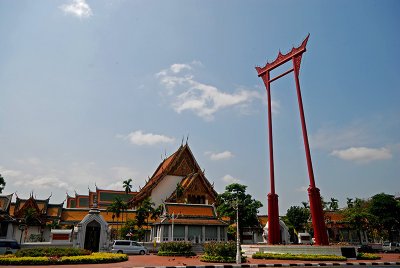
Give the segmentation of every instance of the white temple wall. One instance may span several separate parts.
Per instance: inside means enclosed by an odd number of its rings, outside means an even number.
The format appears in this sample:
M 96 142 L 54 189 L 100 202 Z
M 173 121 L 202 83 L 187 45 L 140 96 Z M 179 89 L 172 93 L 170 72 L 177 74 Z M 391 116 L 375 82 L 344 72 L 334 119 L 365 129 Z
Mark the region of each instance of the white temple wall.
M 178 182 L 179 184 L 183 178 L 184 177 L 180 176 L 167 175 L 158 184 L 153 190 L 151 194 L 152 203 L 153 202 L 154 202 L 156 206 L 163 203 L 162 202 L 166 200 L 175 190 Z

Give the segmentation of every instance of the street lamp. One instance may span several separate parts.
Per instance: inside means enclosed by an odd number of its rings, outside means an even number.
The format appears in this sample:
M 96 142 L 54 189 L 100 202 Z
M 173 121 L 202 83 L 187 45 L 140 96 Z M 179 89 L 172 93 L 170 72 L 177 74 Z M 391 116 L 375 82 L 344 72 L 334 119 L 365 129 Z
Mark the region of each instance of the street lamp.
M 174 211 L 171 216 L 172 222 L 172 232 L 171 230 L 172 241 L 174 241 L 174 220 L 177 219 L 180 213 L 177 215 L 175 217 Z
M 231 204 L 232 206 L 233 204 L 236 211 L 236 219 L 237 231 L 236 229 L 237 234 L 236 257 L 236 262 L 237 264 L 241 264 L 241 259 L 240 244 L 240 240 L 239 223 L 239 211 L 238 202 L 238 198 L 236 197 L 235 201 L 232 201 Z

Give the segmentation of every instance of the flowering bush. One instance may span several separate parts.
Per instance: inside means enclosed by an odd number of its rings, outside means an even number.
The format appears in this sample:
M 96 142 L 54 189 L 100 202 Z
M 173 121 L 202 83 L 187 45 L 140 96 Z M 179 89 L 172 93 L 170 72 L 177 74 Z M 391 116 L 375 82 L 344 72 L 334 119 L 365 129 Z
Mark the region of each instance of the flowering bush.
M 232 263 L 236 262 L 236 244 L 234 241 L 224 242 L 217 242 L 213 241 L 207 243 L 203 245 L 203 249 L 205 250 L 205 253 L 200 260 L 204 262 L 211 262 L 228 263 Z M 246 257 L 242 256 L 241 255 L 242 262 L 246 262 Z
M 192 244 L 189 242 L 166 242 L 168 243 L 163 243 L 160 245 L 160 249 L 157 255 L 160 256 L 192 256 L 196 255 L 192 250 Z
M 203 247 L 204 250 L 206 255 L 211 256 L 218 256 L 235 257 L 236 255 L 236 243 L 232 241 L 226 242 L 218 242 L 212 241 L 214 242 L 209 242 L 204 244 Z
M 375 254 L 367 253 L 361 253 L 360 251 L 357 255 L 357 259 L 360 260 L 376 260 L 381 259 L 381 257 Z
M 15 254 L 16 257 L 52 257 L 56 256 L 58 257 L 67 256 L 71 256 L 90 255 L 91 251 L 84 249 L 80 249 L 69 247 L 42 247 L 40 248 L 22 249 Z
M 252 255 L 253 260 L 254 259 L 269 259 L 290 260 L 300 260 L 321 261 L 346 261 L 347 259 L 346 257 L 333 255 L 328 255 L 306 254 L 293 254 L 287 253 L 283 254 L 277 253 L 256 253 Z
M 14 255 L 10 255 L 0 256 L 0 265 L 40 265 L 63 264 L 77 264 L 100 263 L 111 263 L 124 261 L 128 260 L 127 254 L 105 253 L 93 253 L 90 255 L 75 256 L 71 256 L 55 257 L 56 256 L 48 257 L 17 257 Z

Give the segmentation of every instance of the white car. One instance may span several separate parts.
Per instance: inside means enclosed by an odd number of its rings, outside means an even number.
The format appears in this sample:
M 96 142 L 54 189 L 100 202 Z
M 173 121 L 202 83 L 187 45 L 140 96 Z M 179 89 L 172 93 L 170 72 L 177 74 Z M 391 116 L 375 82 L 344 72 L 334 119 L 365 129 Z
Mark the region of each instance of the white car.
M 391 252 L 400 253 L 400 243 L 395 243 L 385 242 L 382 246 L 382 250 L 385 252 Z
M 111 252 L 114 253 L 134 254 L 137 254 L 144 255 L 148 253 L 148 249 L 139 243 L 135 241 L 123 240 L 114 240 Z
M 21 249 L 21 248 L 18 242 L 14 240 L 0 240 L 0 253 L 1 255 L 8 254 L 15 254 L 17 251 Z

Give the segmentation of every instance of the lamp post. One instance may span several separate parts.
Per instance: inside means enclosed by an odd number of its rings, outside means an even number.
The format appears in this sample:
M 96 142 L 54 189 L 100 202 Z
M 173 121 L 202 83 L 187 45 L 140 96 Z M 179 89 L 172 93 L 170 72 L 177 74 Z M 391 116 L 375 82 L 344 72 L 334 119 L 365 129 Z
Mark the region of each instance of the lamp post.
M 235 201 L 230 204 L 234 203 L 233 204 L 236 211 L 236 216 L 237 234 L 236 257 L 236 262 L 237 264 L 241 264 L 241 260 L 240 243 L 240 239 L 239 222 L 239 211 L 238 202 L 238 198 L 236 197 Z
M 175 216 L 174 211 L 171 216 L 172 222 L 172 231 L 171 229 L 172 243 L 174 240 L 174 220 L 178 218 L 179 214 Z

